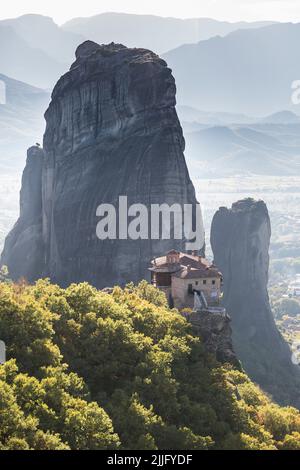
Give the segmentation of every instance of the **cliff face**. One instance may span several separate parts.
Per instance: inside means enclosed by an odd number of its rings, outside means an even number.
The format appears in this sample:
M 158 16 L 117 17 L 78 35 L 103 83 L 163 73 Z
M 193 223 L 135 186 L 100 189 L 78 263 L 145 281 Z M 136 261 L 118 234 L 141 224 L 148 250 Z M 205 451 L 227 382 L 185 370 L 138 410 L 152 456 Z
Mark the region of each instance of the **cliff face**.
M 235 353 L 232 342 L 232 338 L 231 319 L 227 314 L 206 312 L 202 311 L 201 313 L 197 312 L 193 312 L 184 316 L 192 326 L 195 334 L 200 336 L 207 351 L 215 357 L 219 361 L 222 363 L 230 363 L 240 369 L 240 364 Z
M 36 277 L 37 273 L 41 272 L 44 256 L 44 251 L 42 235 L 42 171 L 44 160 L 44 151 L 38 147 L 31 147 L 27 153 L 27 160 L 22 179 L 22 186 L 20 194 L 20 217 L 12 230 L 6 239 L 3 253 L 1 259 L 1 265 L 7 265 L 9 268 L 9 276 L 14 279 L 19 279 L 23 277 L 30 280 Z
M 77 49 L 75 62 L 68 73 L 61 78 L 54 89 L 51 103 L 45 115 L 47 124 L 44 139 L 44 157 L 41 174 L 36 175 L 42 189 L 42 202 L 40 206 L 40 195 L 31 194 L 31 207 L 39 205 L 39 228 L 42 234 L 38 241 L 44 248 L 43 256 L 33 254 L 30 263 L 38 267 L 34 272 L 29 270 L 28 263 L 20 253 L 19 237 L 23 238 L 23 226 L 18 223 L 14 231 L 14 244 L 7 242 L 2 259 L 8 266 L 14 277 L 31 273 L 28 279 L 33 280 L 41 276 L 50 276 L 53 281 L 66 285 L 71 282 L 88 281 L 98 287 L 103 287 L 132 280 L 137 281 L 148 276 L 147 269 L 150 259 L 172 248 L 183 250 L 185 243 L 181 240 L 99 240 L 96 235 L 96 227 L 99 219 L 96 215 L 97 206 L 107 202 L 118 208 L 119 195 L 128 196 L 128 204 L 139 203 L 148 207 L 152 204 L 196 204 L 195 193 L 188 173 L 184 157 L 184 141 L 181 127 L 175 109 L 175 81 L 165 62 L 148 50 L 127 48 L 121 45 L 100 46 L 88 40 Z M 33 245 L 29 243 L 30 251 Z
M 300 405 L 300 376 L 298 367 L 293 366 L 289 347 L 278 331 L 270 307 L 267 289 L 268 278 L 269 260 L 268 254 L 271 234 L 270 220 L 267 208 L 264 202 L 247 199 L 233 204 L 231 209 L 220 208 L 214 217 L 211 230 L 211 243 L 216 264 L 223 273 L 224 281 L 224 294 L 223 303 L 232 319 L 233 338 L 234 348 L 247 373 L 279 402 Z

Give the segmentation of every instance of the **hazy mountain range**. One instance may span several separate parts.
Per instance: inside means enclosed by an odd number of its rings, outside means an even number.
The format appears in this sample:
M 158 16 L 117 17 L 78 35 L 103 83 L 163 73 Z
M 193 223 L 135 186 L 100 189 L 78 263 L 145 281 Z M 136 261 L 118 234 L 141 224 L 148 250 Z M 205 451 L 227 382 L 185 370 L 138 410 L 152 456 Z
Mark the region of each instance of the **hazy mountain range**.
M 149 48 L 160 54 L 165 53 L 164 57 L 173 70 L 178 90 L 178 102 L 182 105 L 191 106 L 213 112 L 217 111 L 255 115 L 264 115 L 287 109 L 294 109 L 291 100 L 292 92 L 291 88 L 292 82 L 300 78 L 300 52 L 296 46 L 300 40 L 300 24 L 259 22 L 255 23 L 230 23 L 207 19 L 196 19 L 184 20 L 151 16 L 107 13 L 88 18 L 77 18 L 60 27 L 50 18 L 38 15 L 26 15 L 19 18 L 0 21 L 0 73 L 41 88 L 52 88 L 58 79 L 69 67 L 73 61 L 76 47 L 86 39 L 94 40 L 99 43 L 120 42 L 126 45 Z
M 285 109 L 293 109 L 291 98 L 293 81 L 300 79 L 300 51 L 296 46 L 300 41 L 300 24 L 277 24 L 253 30 L 249 29 L 236 31 L 223 38 L 217 37 L 191 45 L 185 45 L 167 53 L 164 57 L 173 71 L 177 83 L 179 103 L 211 111 L 229 111 L 233 113 L 243 113 L 257 115 L 269 114 Z
M 52 18 L 44 16 L 31 14 L 33 15 L 25 15 L 17 18 L 4 20 L 0 22 L 0 25 L 9 27 L 28 45 L 34 49 L 39 49 L 56 61 L 63 63 L 67 63 L 73 60 L 76 47 L 85 40 L 85 37 L 71 32 L 67 32 L 56 24 L 55 23 Z
M 262 118 L 255 118 L 240 114 L 207 112 L 187 107 L 178 106 L 178 112 L 184 131 L 186 142 L 186 158 L 194 177 L 220 177 L 238 175 L 264 174 L 269 175 L 291 175 L 300 173 L 300 117 L 289 111 L 285 111 Z M 0 168 L 8 170 L 23 168 L 27 148 L 36 142 L 41 142 L 44 130 L 44 121 L 43 116 L 51 96 L 45 91 L 11 79 L 1 74 L 0 79 L 6 83 L 6 89 L 7 101 L 5 105 L 0 105 Z
M 0 104 L 0 167 L 10 168 L 23 167 L 26 153 L 26 149 L 34 143 L 41 142 L 44 130 L 44 122 L 43 115 L 48 105 L 51 96 L 45 91 L 12 79 L 0 74 L 0 80 L 5 83 L 6 93 L 6 104 Z
M 13 78 L 44 88 L 52 87 L 56 81 L 58 77 L 62 74 L 65 69 L 65 65 L 56 60 L 39 48 L 33 48 L 17 34 L 12 27 L 4 25 L 0 23 L 0 72 Z
M 201 177 L 215 177 L 238 174 L 250 174 L 287 175 L 300 173 L 300 117 L 289 111 L 284 111 L 262 118 L 252 117 L 242 114 L 227 113 L 221 112 L 215 113 L 199 110 L 192 107 L 178 106 L 178 112 L 184 131 L 186 142 L 186 158 L 194 176 Z M 7 169 L 23 167 L 27 148 L 37 142 L 41 142 L 44 130 L 44 120 L 43 116 L 50 100 L 50 94 L 43 90 L 9 78 L 0 74 L 0 79 L 6 83 L 6 105 L 0 105 L 0 166 Z
M 213 113 L 199 112 L 199 121 L 190 122 L 186 121 L 182 122 L 185 131 L 186 145 L 186 157 L 192 174 L 198 177 L 222 177 L 238 175 L 261 175 L 286 176 L 300 174 L 300 117 L 293 113 L 285 111 L 260 119 L 254 120 L 250 118 L 247 124 L 245 115 L 238 116 L 234 114 L 216 113 L 215 118 Z M 218 124 L 212 125 L 213 120 Z M 179 114 L 183 114 L 179 107 Z
M 88 18 L 79 18 L 72 20 L 61 27 L 55 24 L 51 18 L 39 15 L 27 15 L 17 18 L 0 21 L 0 72 L 12 77 L 42 88 L 52 88 L 56 81 L 68 68 L 74 59 L 74 53 L 78 45 L 86 39 L 90 39 L 100 43 L 120 42 L 127 46 L 148 48 L 159 54 L 166 52 L 183 44 L 192 43 L 218 35 L 223 36 L 238 29 L 249 28 L 257 28 L 265 26 L 267 22 L 248 23 L 244 22 L 236 23 L 221 22 L 209 19 L 198 19 L 184 20 L 144 15 L 136 15 L 113 13 L 107 13 Z
M 105 13 L 89 18 L 76 18 L 63 25 L 64 30 L 70 32 L 80 34 L 99 43 L 119 42 L 129 47 L 142 47 L 150 49 L 159 54 L 166 52 L 183 44 L 194 43 L 205 40 L 217 35 L 224 36 L 235 30 L 250 28 L 258 28 L 264 26 L 272 22 L 255 22 L 251 23 L 243 22 L 238 22 L 234 23 L 219 21 L 207 18 L 181 19 L 160 17 L 151 15 L 138 15 L 114 13 Z
M 226 173 L 290 174 L 295 171 L 299 172 L 300 136 L 299 109 L 291 104 L 291 83 L 300 78 L 300 53 L 295 45 L 300 42 L 300 24 L 238 23 L 229 23 L 206 19 L 182 20 L 149 16 L 108 13 L 89 18 L 77 18 L 60 27 L 50 18 L 38 15 L 26 15 L 19 18 L 0 21 L 0 74 L 7 87 L 8 103 L 0 106 L 0 164 L 17 165 L 25 158 L 26 148 L 42 138 L 44 123 L 43 115 L 49 101 L 49 93 L 41 89 L 51 89 L 61 75 L 66 72 L 73 61 L 76 47 L 87 38 L 101 43 L 116 42 L 149 48 L 157 52 L 170 50 L 164 56 L 173 71 L 177 85 L 178 113 L 184 129 L 187 143 L 187 158 L 197 175 L 216 175 Z

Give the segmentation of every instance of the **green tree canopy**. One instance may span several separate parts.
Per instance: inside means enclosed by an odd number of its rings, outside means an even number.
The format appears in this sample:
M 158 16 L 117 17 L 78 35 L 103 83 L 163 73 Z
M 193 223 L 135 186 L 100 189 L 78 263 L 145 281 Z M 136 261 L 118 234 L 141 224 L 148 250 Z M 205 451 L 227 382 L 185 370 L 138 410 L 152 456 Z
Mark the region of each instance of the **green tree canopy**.
M 31 286 L 0 283 L 0 325 L 1 339 L 6 342 L 8 362 L 0 367 L 0 449 L 7 449 L 189 449 L 280 449 L 299 448 L 300 413 L 292 408 L 282 408 L 276 405 L 242 372 L 230 364 L 220 364 L 204 350 L 201 338 L 194 336 L 190 326 L 176 310 L 170 310 L 162 293 L 143 281 L 139 286 L 128 285 L 124 290 L 117 287 L 110 294 L 99 291 L 84 283 L 63 289 L 44 279 Z

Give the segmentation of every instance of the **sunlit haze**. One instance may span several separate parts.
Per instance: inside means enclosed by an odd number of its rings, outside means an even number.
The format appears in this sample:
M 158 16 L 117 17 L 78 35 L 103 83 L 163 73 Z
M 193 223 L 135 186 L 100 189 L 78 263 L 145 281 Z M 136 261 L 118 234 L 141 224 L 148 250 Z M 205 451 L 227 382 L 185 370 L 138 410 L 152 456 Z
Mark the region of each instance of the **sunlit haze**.
M 183 18 L 194 17 L 209 17 L 222 20 L 233 21 L 237 21 L 241 20 L 246 21 L 265 20 L 290 21 L 295 22 L 300 21 L 300 0 L 201 0 L 199 3 L 194 0 L 186 0 L 182 2 L 171 0 L 153 0 L 149 2 L 137 0 L 127 0 L 126 2 L 119 0 L 87 0 L 84 2 L 74 2 L 58 0 L 27 0 L 22 2 L 19 0 L 10 0 L 1 4 L 0 19 L 9 18 L 31 13 L 40 14 L 50 16 L 58 23 L 62 23 L 74 17 L 86 16 L 90 16 L 105 12 L 118 12 L 142 14 L 150 14 Z

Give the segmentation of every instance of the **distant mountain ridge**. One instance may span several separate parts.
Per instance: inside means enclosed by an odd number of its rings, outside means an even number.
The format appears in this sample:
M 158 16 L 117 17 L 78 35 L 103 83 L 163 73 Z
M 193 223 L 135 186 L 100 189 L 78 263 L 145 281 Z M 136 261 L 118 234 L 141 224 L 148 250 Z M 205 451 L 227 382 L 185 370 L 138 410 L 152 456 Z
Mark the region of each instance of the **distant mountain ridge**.
M 13 27 L 0 23 L 0 72 L 17 80 L 22 81 L 41 88 L 50 88 L 55 82 L 58 76 L 62 74 L 65 68 L 64 65 L 40 49 L 32 47 L 17 34 Z
M 300 77 L 300 53 L 294 46 L 300 39 L 300 24 L 228 23 L 203 18 L 186 20 L 149 16 L 109 13 L 83 19 L 75 19 L 59 28 L 51 18 L 38 15 L 26 15 L 19 18 L 0 21 L 0 72 L 7 76 L 39 87 L 39 92 L 27 91 L 22 96 L 20 81 L 14 89 L 15 105 L 0 109 L 1 134 L 0 151 L 0 161 L 9 161 L 23 159 L 25 149 L 38 140 L 44 123 L 43 114 L 49 101 L 49 95 L 40 88 L 50 89 L 64 71 L 68 69 L 77 45 L 85 34 L 102 36 L 100 42 L 116 42 L 121 38 L 136 45 L 146 47 L 156 41 L 160 48 L 169 48 L 172 41 L 179 42 L 220 35 L 194 44 L 187 44 L 172 50 L 164 56 L 172 68 L 177 86 L 178 113 L 186 135 L 186 155 L 196 173 L 215 175 L 236 173 L 281 174 L 287 175 L 299 170 L 300 141 L 298 137 L 300 119 L 297 113 L 299 109 L 291 104 L 292 82 Z M 251 29 L 231 30 L 238 27 Z M 23 99 L 28 102 L 23 106 Z
M 113 13 L 107 13 L 87 18 L 77 18 L 60 27 L 49 17 L 38 15 L 25 15 L 19 18 L 0 21 L 0 72 L 8 76 L 42 88 L 51 88 L 70 65 L 75 48 L 86 39 L 95 40 L 99 43 L 119 42 L 129 46 L 148 48 L 157 53 L 165 52 L 165 58 L 172 68 L 177 83 L 179 104 L 204 109 L 208 112 L 218 111 L 263 116 L 277 112 L 283 109 L 293 110 L 291 85 L 293 81 L 300 78 L 300 53 L 294 45 L 300 41 L 300 24 L 263 22 L 251 23 L 228 23 L 205 18 L 184 20 L 173 18 L 165 18 L 148 15 L 136 15 Z
M 0 105 L 0 166 L 10 167 L 23 166 L 24 162 L 24 149 L 36 142 L 42 139 L 44 128 L 44 120 L 43 116 L 50 100 L 50 94 L 40 89 L 10 78 L 0 73 L 0 80 L 5 83 L 6 102 Z
M 150 49 L 157 53 L 164 53 L 183 44 L 190 43 L 196 43 L 202 40 L 205 40 L 217 35 L 224 36 L 238 29 L 259 28 L 274 23 L 269 21 L 248 23 L 246 22 L 238 22 L 234 23 L 216 20 L 208 18 L 200 18 L 182 19 L 167 17 L 163 17 L 152 15 L 140 15 L 108 12 L 87 18 L 76 18 L 67 22 L 62 26 L 63 30 L 82 35 L 99 43 L 119 42 L 124 44 L 129 47 L 134 47 L 138 46 Z
M 179 104 L 204 109 L 211 112 L 221 111 L 235 113 L 240 113 L 261 116 L 278 112 L 283 109 L 295 111 L 299 108 L 292 104 L 292 83 L 300 77 L 300 50 L 294 46 L 300 42 L 300 24 L 276 24 L 253 30 L 249 29 L 235 31 L 224 37 L 215 37 L 197 44 L 182 46 L 164 55 L 164 57 L 172 69 L 177 82 Z
M 204 114 L 201 122 L 183 122 L 186 145 L 185 155 L 191 171 L 194 176 L 201 177 L 223 177 L 237 175 L 261 175 L 284 176 L 300 174 L 300 119 L 295 113 L 281 112 L 256 121 L 244 122 L 245 116 L 241 116 L 241 122 L 229 122 L 230 114 L 224 116 L 220 113 L 216 113 L 215 120 L 223 118 L 223 123 L 216 125 L 211 124 L 214 115 Z M 233 119 L 238 115 L 232 115 Z
M 0 27 L 5 26 L 9 27 L 32 48 L 41 50 L 56 61 L 70 65 L 75 51 L 77 47 L 84 39 L 82 36 L 71 32 L 67 32 L 57 25 L 52 18 L 45 16 L 33 14 L 28 14 L 17 18 L 9 19 L 0 21 Z
M 200 40 L 209 38 L 217 34 L 223 36 L 239 28 L 255 28 L 264 26 L 269 22 L 247 23 L 228 23 L 204 18 L 200 19 L 182 20 L 174 18 L 165 18 L 152 16 L 134 15 L 114 13 L 107 13 L 84 19 L 75 19 L 60 27 L 49 17 L 34 14 L 24 15 L 20 17 L 0 21 L 0 72 L 17 79 L 41 88 L 52 88 L 63 73 L 72 63 L 74 52 L 79 44 L 88 39 L 101 43 L 119 42 L 128 46 L 148 48 L 159 54 L 175 48 L 186 43 L 194 43 Z
M 281 111 L 268 116 L 262 119 L 262 122 L 266 123 L 281 124 L 285 124 L 300 123 L 300 116 L 296 114 L 291 111 Z

